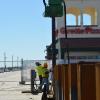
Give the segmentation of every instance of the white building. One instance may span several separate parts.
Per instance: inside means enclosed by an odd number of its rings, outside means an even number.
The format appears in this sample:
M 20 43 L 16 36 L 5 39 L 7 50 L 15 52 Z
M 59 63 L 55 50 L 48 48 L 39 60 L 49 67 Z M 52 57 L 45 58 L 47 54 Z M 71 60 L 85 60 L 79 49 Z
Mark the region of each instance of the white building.
M 67 50 L 68 50 L 70 58 L 70 62 L 88 61 L 91 61 L 96 62 L 100 61 L 100 5 L 100 0 L 67 0 L 65 1 L 66 5 L 66 15 L 63 16 L 64 17 L 57 17 L 56 20 L 56 41 L 57 39 L 56 47 L 58 50 L 57 59 L 61 60 L 59 59 L 67 60 Z M 66 16 L 66 22 L 67 38 L 65 36 L 65 16 Z

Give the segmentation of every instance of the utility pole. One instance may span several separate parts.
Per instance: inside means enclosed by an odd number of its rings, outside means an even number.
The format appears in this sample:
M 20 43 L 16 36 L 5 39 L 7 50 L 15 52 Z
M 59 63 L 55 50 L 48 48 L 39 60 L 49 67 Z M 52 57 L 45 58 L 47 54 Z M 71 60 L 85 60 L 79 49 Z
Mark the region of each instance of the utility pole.
M 7 68 L 6 63 L 6 57 L 7 59 L 6 54 L 4 51 L 4 73 L 6 70 L 6 66 Z
M 12 57 L 12 71 L 13 69 L 13 55 Z
M 19 61 L 19 57 L 17 57 L 17 68 L 19 66 L 18 61 Z

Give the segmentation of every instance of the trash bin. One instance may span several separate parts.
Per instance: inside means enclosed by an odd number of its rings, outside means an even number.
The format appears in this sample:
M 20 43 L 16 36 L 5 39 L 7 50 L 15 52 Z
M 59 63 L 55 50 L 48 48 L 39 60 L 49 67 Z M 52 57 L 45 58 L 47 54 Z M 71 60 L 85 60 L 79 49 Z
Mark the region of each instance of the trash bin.
M 36 74 L 35 70 L 32 69 L 31 72 L 31 93 L 34 93 L 35 89 L 34 84 L 36 76 Z

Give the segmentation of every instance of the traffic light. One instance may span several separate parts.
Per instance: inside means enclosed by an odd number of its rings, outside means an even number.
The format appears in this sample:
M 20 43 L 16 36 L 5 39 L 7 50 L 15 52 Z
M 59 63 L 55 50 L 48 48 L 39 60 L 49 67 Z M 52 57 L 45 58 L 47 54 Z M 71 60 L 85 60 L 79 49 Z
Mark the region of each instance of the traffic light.
M 63 16 L 63 9 L 62 0 L 49 0 L 48 3 L 48 4 L 45 8 L 44 16 L 47 17 L 59 17 Z
M 47 53 L 45 57 L 47 59 L 52 59 L 52 53 L 53 55 L 52 48 L 51 46 L 46 46 L 46 49 Z M 58 49 L 55 49 L 54 52 L 56 56 L 58 53 Z

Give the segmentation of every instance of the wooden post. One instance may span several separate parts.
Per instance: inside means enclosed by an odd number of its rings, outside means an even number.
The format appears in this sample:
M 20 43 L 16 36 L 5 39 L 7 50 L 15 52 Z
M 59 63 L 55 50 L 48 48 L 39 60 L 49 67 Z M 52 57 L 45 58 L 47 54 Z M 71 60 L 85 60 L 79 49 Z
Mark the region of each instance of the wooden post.
M 87 63 L 83 64 L 80 64 L 80 82 L 81 96 L 81 100 L 96 100 L 96 71 L 95 64 L 90 64 L 92 63 L 88 64 L 90 63 L 86 64 Z
M 95 68 L 96 66 L 96 100 L 100 100 L 100 63 L 99 63 L 97 64 L 96 64 Z
M 77 86 L 77 64 L 71 64 L 71 100 L 77 100 L 78 99 Z
M 64 73 L 63 71 L 64 77 L 64 100 L 70 100 L 70 96 L 71 90 L 70 92 L 71 84 L 70 86 L 71 82 L 71 67 L 68 63 L 68 65 L 64 65 Z

